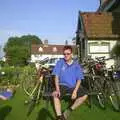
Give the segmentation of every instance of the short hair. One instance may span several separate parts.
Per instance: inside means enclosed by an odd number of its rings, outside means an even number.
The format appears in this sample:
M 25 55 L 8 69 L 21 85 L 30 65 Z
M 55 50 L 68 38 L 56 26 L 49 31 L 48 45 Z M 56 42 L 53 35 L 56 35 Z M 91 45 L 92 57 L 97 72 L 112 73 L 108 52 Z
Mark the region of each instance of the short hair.
M 69 49 L 71 52 L 72 54 L 72 46 L 68 45 L 67 45 L 65 47 L 64 45 L 63 51 L 64 51 Z

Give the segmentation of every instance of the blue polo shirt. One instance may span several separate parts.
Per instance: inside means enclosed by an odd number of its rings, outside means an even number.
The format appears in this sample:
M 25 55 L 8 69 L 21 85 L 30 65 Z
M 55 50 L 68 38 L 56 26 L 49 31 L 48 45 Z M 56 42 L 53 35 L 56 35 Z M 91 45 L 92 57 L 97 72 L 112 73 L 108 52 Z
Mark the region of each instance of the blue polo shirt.
M 64 58 L 63 58 L 59 60 L 53 70 L 53 73 L 51 74 L 58 76 L 59 78 L 59 83 L 62 85 L 64 85 L 70 88 L 74 88 L 76 85 L 77 80 L 80 80 L 84 79 L 83 72 L 82 68 L 81 67 L 78 63 L 77 61 L 72 61 L 74 62 L 70 65 L 65 62 Z

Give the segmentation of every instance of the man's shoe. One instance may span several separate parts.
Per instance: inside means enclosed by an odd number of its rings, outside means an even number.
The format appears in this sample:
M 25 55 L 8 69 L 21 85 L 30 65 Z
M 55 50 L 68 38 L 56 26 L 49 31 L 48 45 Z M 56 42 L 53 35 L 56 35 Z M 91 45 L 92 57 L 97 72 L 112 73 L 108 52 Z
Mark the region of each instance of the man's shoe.
M 72 110 L 68 109 L 64 111 L 63 114 L 65 120 L 67 120 L 71 113 L 71 111 Z
M 64 117 L 64 115 L 60 115 L 62 116 L 58 116 L 56 120 L 66 120 Z

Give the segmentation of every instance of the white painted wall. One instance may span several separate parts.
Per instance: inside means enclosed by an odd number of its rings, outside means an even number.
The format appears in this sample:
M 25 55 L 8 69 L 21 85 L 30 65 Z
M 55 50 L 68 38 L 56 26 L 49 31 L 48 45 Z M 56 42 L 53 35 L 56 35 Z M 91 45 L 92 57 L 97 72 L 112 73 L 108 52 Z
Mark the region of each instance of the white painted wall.
M 31 57 L 31 62 L 34 62 L 44 60 L 46 58 L 62 58 L 64 56 L 62 55 L 52 55 L 54 54 L 50 55 L 43 55 L 35 54 L 37 55 L 32 54 Z
M 109 54 L 112 49 L 116 43 L 118 41 L 112 40 L 99 40 L 101 41 L 97 40 L 91 40 L 89 41 L 88 42 L 88 47 L 87 45 L 88 51 L 88 56 L 89 54 L 92 58 L 106 56 L 104 57 L 109 58 L 110 56 L 110 54 Z M 106 60 L 106 65 L 108 69 L 111 65 L 115 64 L 114 63 L 114 60 L 112 59 L 107 61 Z M 97 42 L 98 46 L 93 46 L 92 44 L 91 48 L 89 45 L 93 43 L 94 43 Z M 109 45 L 109 47 L 107 46 L 102 45 L 102 43 L 108 43 Z M 90 51 L 88 50 L 91 49 Z M 101 53 L 98 53 L 99 52 Z

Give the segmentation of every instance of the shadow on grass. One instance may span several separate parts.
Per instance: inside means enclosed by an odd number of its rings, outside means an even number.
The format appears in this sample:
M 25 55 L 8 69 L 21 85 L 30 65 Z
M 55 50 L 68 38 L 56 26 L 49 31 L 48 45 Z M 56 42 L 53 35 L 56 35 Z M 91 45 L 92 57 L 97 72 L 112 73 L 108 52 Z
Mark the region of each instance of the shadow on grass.
M 106 108 L 106 100 L 103 106 L 101 106 L 96 96 L 90 96 L 88 102 L 86 102 L 88 107 L 91 108 L 94 106 L 95 106 L 102 110 Z M 91 97 L 91 98 L 90 99 L 90 97 Z M 104 105 L 105 105 L 105 106 L 104 107 Z
M 51 120 L 56 120 L 54 118 L 47 109 L 43 108 L 39 111 L 39 112 L 36 120 L 48 120 L 48 118 Z
M 12 108 L 13 107 L 6 105 L 8 106 L 5 106 L 1 108 L 0 109 L 0 120 L 5 120 L 5 119 L 10 112 L 11 112 Z

